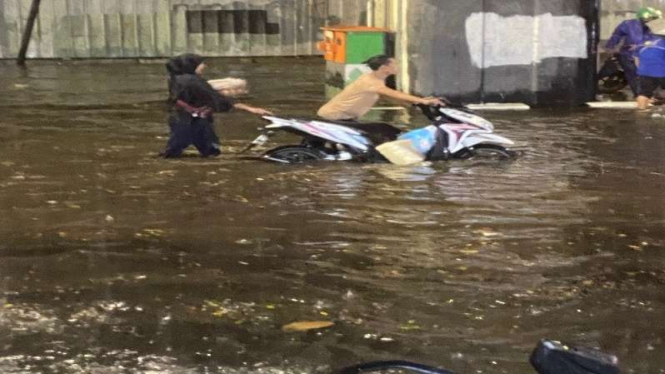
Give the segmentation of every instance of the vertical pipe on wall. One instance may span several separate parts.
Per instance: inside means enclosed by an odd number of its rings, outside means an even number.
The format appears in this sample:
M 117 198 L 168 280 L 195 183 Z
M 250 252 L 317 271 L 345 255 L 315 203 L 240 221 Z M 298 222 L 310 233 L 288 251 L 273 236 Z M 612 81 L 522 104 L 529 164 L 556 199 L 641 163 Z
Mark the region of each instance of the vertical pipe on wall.
M 480 90 L 479 94 L 481 103 L 485 102 L 485 78 L 486 74 L 485 70 L 486 62 L 486 23 L 487 19 L 486 12 L 486 4 L 485 0 L 482 0 L 481 6 L 482 14 L 482 21 L 481 42 L 482 40 L 481 49 L 481 55 L 480 78 Z
M 409 10 L 408 1 L 399 0 L 395 0 L 397 6 L 395 7 L 396 19 L 396 30 L 397 34 L 396 43 L 396 53 L 400 61 L 400 72 L 398 81 L 399 89 L 408 93 L 410 92 L 411 82 L 409 71 L 410 71 L 410 64 L 408 50 L 409 43 L 408 26 L 408 14 Z
M 25 66 L 26 55 L 34 26 L 35 21 L 38 14 L 41 0 L 33 0 L 30 11 L 25 30 L 24 31 L 21 46 L 18 57 L 17 64 L 20 66 Z
M 375 10 L 375 5 L 374 0 L 369 0 L 366 5 L 367 7 L 367 26 L 375 27 L 375 16 L 374 14 Z
M 595 99 L 597 87 L 597 74 L 599 66 L 599 56 L 598 49 L 600 42 L 601 7 L 602 9 L 601 0 L 595 0 L 590 18 L 591 18 L 591 23 L 589 37 L 589 43 L 588 47 L 589 53 L 589 57 L 593 62 L 594 64 L 591 70 L 593 74 L 589 79 L 588 84 L 592 89 L 590 94 L 588 95 L 591 100 Z
M 538 71 L 539 67 L 538 65 L 540 50 L 540 41 L 541 37 L 540 32 L 540 22 L 541 18 L 539 16 L 541 12 L 541 5 L 540 0 L 534 0 L 533 29 L 533 52 L 532 61 L 531 92 L 535 95 L 539 88 L 538 75 Z

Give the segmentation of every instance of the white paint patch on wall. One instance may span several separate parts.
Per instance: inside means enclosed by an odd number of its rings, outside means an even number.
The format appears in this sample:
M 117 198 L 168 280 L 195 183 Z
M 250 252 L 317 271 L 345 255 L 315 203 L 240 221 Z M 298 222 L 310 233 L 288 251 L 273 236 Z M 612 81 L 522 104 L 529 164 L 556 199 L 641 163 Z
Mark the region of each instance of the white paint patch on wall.
M 488 68 L 494 66 L 523 65 L 530 65 L 541 62 L 543 59 L 559 57 L 584 59 L 588 57 L 588 38 L 586 22 L 581 16 L 554 16 L 550 13 L 537 16 L 516 16 L 506 17 L 493 13 L 473 13 L 466 21 L 466 36 L 469 50 L 473 64 L 479 68 Z

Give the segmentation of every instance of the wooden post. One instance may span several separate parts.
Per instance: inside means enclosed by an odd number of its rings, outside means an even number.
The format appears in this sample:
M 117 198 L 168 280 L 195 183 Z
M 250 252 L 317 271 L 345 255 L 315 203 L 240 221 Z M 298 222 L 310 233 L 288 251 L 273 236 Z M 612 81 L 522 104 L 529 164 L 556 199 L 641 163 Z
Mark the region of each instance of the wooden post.
M 41 0 L 33 0 L 32 2 L 30 11 L 25 30 L 22 37 L 22 41 L 21 46 L 18 57 L 17 64 L 20 66 L 25 66 L 26 55 L 29 44 L 34 26 L 35 21 L 38 14 Z

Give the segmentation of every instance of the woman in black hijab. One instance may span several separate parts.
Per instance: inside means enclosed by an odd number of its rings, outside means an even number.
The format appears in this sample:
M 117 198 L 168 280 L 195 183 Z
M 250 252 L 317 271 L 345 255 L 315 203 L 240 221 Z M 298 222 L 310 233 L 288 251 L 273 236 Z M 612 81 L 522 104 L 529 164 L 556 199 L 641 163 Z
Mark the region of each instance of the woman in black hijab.
M 169 76 L 169 102 L 172 106 L 169 118 L 170 137 L 162 156 L 166 158 L 172 158 L 181 156 L 184 150 L 193 144 L 203 157 L 214 156 L 221 154 L 218 138 L 213 127 L 213 112 L 227 112 L 234 108 L 244 110 L 257 115 L 268 115 L 273 114 L 266 110 L 239 103 L 235 103 L 230 99 L 223 96 L 212 87 L 201 75 L 206 66 L 201 56 L 194 54 L 184 54 L 171 59 L 166 66 Z

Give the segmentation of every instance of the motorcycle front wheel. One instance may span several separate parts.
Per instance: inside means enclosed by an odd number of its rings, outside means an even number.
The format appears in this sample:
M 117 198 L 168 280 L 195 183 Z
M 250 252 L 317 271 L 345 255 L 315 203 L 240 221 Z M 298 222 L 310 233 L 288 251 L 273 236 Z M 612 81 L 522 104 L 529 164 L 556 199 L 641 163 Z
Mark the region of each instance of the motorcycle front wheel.
M 467 160 L 472 159 L 485 159 L 502 160 L 513 159 L 517 157 L 517 153 L 506 148 L 501 146 L 489 144 L 479 144 L 470 149 L 467 149 L 465 152 L 458 156 L 459 159 Z

